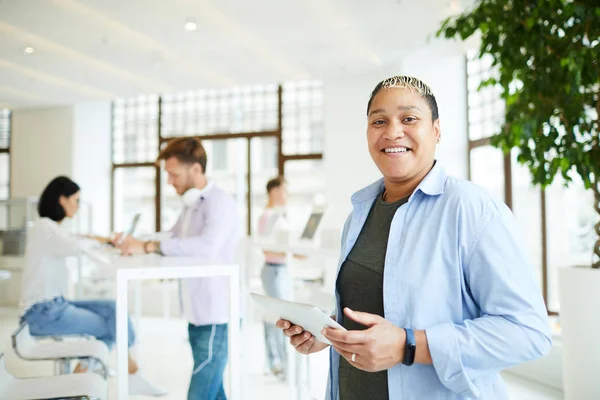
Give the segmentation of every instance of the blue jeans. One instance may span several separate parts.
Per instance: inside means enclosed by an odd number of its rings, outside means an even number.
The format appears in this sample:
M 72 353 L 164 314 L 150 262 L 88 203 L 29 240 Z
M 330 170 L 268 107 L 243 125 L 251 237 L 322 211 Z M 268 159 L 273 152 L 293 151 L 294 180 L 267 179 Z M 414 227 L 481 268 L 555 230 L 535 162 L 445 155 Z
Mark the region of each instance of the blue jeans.
M 53 300 L 37 303 L 30 307 L 20 320 L 27 322 L 32 336 L 43 336 L 64 335 L 85 334 L 93 336 L 104 343 L 111 349 L 116 340 L 116 301 L 107 300 L 68 301 L 63 297 L 57 297 Z M 129 348 L 135 342 L 135 335 L 130 318 L 128 320 L 128 342 Z
M 293 297 L 293 286 L 288 267 L 286 265 L 266 263 L 261 273 L 261 278 L 265 292 L 269 296 L 291 301 Z M 285 372 L 287 364 L 287 353 L 286 349 L 287 343 L 286 338 L 282 331 L 276 327 L 274 323 L 264 322 L 264 328 L 265 344 L 270 371 L 278 370 Z
M 227 363 L 228 355 L 228 324 L 196 326 L 189 323 L 188 327 L 189 339 L 194 362 L 194 367 L 188 392 L 188 400 L 226 400 L 226 397 L 223 385 L 223 374 Z

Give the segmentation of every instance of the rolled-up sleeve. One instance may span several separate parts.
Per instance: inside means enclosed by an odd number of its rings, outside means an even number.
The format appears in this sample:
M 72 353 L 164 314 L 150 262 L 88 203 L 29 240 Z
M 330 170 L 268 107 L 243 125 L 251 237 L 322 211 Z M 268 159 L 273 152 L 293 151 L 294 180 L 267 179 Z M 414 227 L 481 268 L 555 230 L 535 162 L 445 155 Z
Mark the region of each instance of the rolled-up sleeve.
M 479 378 L 545 355 L 549 352 L 552 344 L 546 309 L 527 256 L 516 232 L 514 216 L 508 209 L 491 207 L 483 221 L 481 230 L 462 264 L 466 283 L 471 296 L 480 309 L 481 317 L 456 323 L 450 322 L 442 323 L 426 329 L 426 335 L 435 370 L 442 384 L 454 392 L 470 397 L 479 398 L 479 391 L 473 382 Z

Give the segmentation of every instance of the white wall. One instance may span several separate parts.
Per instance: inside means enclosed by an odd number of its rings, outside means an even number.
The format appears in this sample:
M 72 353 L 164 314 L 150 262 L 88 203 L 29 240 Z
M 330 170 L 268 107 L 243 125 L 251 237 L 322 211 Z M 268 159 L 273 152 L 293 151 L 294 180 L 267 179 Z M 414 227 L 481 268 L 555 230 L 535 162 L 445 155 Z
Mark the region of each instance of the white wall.
M 92 230 L 97 234 L 108 235 L 110 228 L 110 203 L 111 149 L 111 102 L 92 102 L 79 104 L 73 107 L 73 151 L 72 155 L 73 173 L 73 179 L 82 187 L 82 202 L 91 205 L 93 212 L 93 225 Z
M 385 75 L 381 73 L 347 76 L 329 79 L 325 83 L 325 127 L 324 164 L 326 188 L 326 197 L 329 204 L 326 218 L 323 222 L 324 227 L 341 228 L 351 208 L 350 197 L 355 191 L 379 178 L 380 173 L 372 161 L 368 151 L 366 139 L 366 107 L 369 96 L 374 87 Z
M 71 106 L 38 110 L 14 111 L 12 115 L 11 158 L 11 197 L 15 198 L 31 196 L 39 196 L 47 183 L 53 178 L 59 175 L 72 175 L 73 121 L 73 110 Z
M 465 56 L 461 48 L 448 41 L 435 41 L 403 59 L 403 74 L 414 76 L 422 80 L 432 88 L 437 100 L 440 118 L 442 140 L 437 148 L 436 157 L 443 166 L 448 174 L 466 179 L 467 175 L 468 140 L 467 133 L 467 93 Z
M 368 74 L 332 78 L 325 81 L 325 125 L 324 166 L 327 185 L 326 197 L 329 204 L 328 214 L 323 224 L 328 228 L 341 227 L 351 209 L 350 198 L 355 191 L 380 178 L 380 174 L 369 155 L 366 142 L 366 107 L 370 93 L 379 81 L 391 76 L 402 74 L 418 77 L 431 86 L 436 96 L 441 117 L 442 141 L 438 148 L 437 157 L 443 165 L 448 173 L 463 178 L 467 176 L 466 74 L 463 50 L 448 42 L 435 42 L 405 57 L 400 64 L 389 66 Z
M 111 122 L 111 111 L 110 102 L 93 102 L 57 108 L 18 111 L 13 112 L 13 119 L 11 151 L 11 196 L 15 198 L 40 195 L 44 187 L 50 180 L 59 175 L 70 176 L 82 189 L 82 202 L 93 207 L 93 227 L 86 225 L 88 208 L 83 206 L 79 216 L 82 222 L 81 228 L 100 234 L 109 234 L 110 223 Z

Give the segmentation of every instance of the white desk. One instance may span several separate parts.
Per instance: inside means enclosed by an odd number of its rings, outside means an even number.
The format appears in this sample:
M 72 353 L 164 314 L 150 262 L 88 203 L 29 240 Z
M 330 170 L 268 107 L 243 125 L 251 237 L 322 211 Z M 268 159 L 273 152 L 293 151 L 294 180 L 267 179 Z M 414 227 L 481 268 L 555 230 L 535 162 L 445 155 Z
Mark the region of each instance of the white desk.
M 292 242 L 288 244 L 275 243 L 271 241 L 265 241 L 258 239 L 253 239 L 251 244 L 266 251 L 286 254 L 287 262 L 293 279 L 308 280 L 324 279 L 324 271 L 320 268 L 301 266 L 296 267 L 294 262 L 294 255 L 299 255 L 311 258 L 331 258 L 337 260 L 339 258 L 340 250 L 335 248 L 323 248 L 297 242 Z
M 271 241 L 265 241 L 258 239 L 254 239 L 252 243 L 256 246 L 266 251 L 274 252 L 287 253 L 312 257 L 339 257 L 340 252 L 339 247 L 335 248 L 324 248 L 314 245 L 304 244 L 301 242 L 279 243 Z
M 127 327 L 128 291 L 127 284 L 131 281 L 137 281 L 149 279 L 169 279 L 192 278 L 219 276 L 228 276 L 230 284 L 229 305 L 228 343 L 230 380 L 230 398 L 234 400 L 241 399 L 241 366 L 240 305 L 240 273 L 238 265 L 227 265 L 211 264 L 205 260 L 195 258 L 175 257 L 163 257 L 156 255 L 147 255 L 127 257 L 92 252 L 87 255 L 105 267 L 107 275 L 116 274 L 117 294 L 117 337 L 116 341 L 117 355 L 117 370 L 118 400 L 128 399 L 128 331 Z

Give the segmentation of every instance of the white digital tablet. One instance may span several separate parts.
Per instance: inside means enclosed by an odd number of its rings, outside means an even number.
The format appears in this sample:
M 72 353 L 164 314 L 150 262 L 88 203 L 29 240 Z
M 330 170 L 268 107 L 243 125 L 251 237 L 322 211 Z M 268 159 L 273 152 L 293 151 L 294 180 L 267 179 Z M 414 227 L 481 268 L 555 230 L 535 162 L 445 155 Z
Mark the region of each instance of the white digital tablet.
M 317 340 L 327 344 L 332 344 L 321 334 L 321 330 L 325 327 L 347 330 L 316 307 L 312 305 L 288 301 L 275 298 L 254 293 L 251 293 L 252 298 L 270 315 L 276 318 L 284 319 L 290 321 L 292 324 L 300 326 L 306 331 L 310 332 Z

